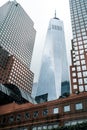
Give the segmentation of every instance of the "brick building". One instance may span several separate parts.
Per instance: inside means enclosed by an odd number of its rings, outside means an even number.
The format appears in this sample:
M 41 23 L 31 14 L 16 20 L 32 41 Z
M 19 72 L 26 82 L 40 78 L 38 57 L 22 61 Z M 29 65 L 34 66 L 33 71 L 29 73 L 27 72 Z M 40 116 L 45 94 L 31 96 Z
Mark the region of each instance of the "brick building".
M 27 68 L 28 67 L 24 64 L 18 59 L 15 56 L 11 55 L 9 57 L 9 53 L 1 47 L 0 48 L 0 54 L 1 52 L 0 57 L 0 95 L 3 95 L 1 96 L 0 97 L 0 105 L 10 102 L 14 101 L 19 102 L 28 102 L 30 99 L 30 97 L 32 89 L 34 75 L 32 71 Z M 18 101 L 20 96 L 22 96 L 24 101 Z M 14 97 L 15 95 L 17 99 L 13 98 L 15 99 L 9 99 Z M 17 97 L 18 95 L 18 99 Z
M 0 109 L 0 130 L 36 130 L 49 129 L 56 128 L 59 126 L 74 125 L 74 124 L 83 122 L 87 120 L 87 93 L 85 92 L 77 94 L 73 95 L 72 95 L 66 98 L 62 98 L 57 100 L 51 101 L 45 103 L 37 104 L 35 105 L 30 103 L 19 105 L 15 103 L 10 104 L 1 106 Z

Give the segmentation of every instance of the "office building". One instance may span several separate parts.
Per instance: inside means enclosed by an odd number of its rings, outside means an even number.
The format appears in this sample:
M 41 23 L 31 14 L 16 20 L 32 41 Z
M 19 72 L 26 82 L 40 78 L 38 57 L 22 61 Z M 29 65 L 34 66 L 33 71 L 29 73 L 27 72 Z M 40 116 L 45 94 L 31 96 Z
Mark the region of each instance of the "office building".
M 1 7 L 0 8 L 0 96 L 1 101 L 0 103 L 1 105 L 5 103 L 13 102 L 14 101 L 18 103 L 32 102 L 33 100 L 30 95 L 31 95 L 33 83 L 34 73 L 30 70 L 30 66 L 33 50 L 33 49 L 35 38 L 36 31 L 33 26 L 34 24 L 30 17 L 29 17 L 19 3 L 18 4 L 15 0 L 13 1 L 9 1 Z M 2 101 L 3 99 L 3 103 Z
M 30 68 L 30 66 L 32 55 L 36 32 L 33 26 L 34 26 L 34 24 L 30 17 L 27 14 L 21 6 L 21 5 L 14 0 L 15 1 L 9 1 L 1 7 L 0 8 L 0 46 L 1 46 L 6 50 L 12 55 L 14 55 L 21 61 L 29 68 Z
M 69 93 L 70 92 L 69 83 L 69 78 L 68 67 L 67 58 L 66 49 L 64 33 L 63 21 L 56 17 L 56 11 L 55 13 L 55 17 L 50 20 L 47 32 L 46 39 L 45 43 L 44 48 L 42 59 L 41 67 L 39 76 L 37 92 L 36 96 L 36 100 L 38 100 L 38 102 L 41 102 L 53 100 L 58 98 L 65 93 Z
M 77 93 L 85 91 L 87 91 L 87 61 L 86 63 L 87 59 L 87 1 L 85 0 L 70 0 L 70 10 L 71 14 L 72 30 L 73 34 L 72 45 L 71 57 L 72 61 L 72 66 L 70 67 L 71 73 L 71 79 L 72 93 Z

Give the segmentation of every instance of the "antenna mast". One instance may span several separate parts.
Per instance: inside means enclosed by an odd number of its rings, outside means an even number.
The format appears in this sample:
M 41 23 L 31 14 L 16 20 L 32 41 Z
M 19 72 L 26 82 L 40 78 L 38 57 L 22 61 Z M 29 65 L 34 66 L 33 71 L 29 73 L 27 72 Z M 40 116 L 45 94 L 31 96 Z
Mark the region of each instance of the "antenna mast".
M 56 9 L 55 11 L 55 19 L 56 17 Z

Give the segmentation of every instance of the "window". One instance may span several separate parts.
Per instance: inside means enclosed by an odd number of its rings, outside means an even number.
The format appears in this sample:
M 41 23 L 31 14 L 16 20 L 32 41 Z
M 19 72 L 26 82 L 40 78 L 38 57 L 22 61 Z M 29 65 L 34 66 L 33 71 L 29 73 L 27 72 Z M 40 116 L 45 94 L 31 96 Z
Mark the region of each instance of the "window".
M 77 103 L 76 105 L 75 103 L 75 108 L 76 110 L 80 110 L 84 108 L 83 107 L 82 103 Z
M 37 130 L 37 127 L 33 127 L 32 130 Z
M 48 130 L 52 130 L 52 125 L 49 125 L 48 128 Z
M 1 119 L 1 124 L 5 124 L 6 122 L 6 117 L 3 116 L 2 121 Z
M 84 50 L 80 50 L 80 54 L 83 54 L 84 52 Z
M 84 45 L 84 48 L 87 48 L 87 45 Z
M 38 117 L 38 111 L 35 111 L 33 114 L 34 119 L 35 118 Z
M 85 64 L 85 60 L 81 60 L 81 63 L 82 65 Z
M 79 65 L 80 65 L 80 61 L 76 61 L 76 64 Z
M 75 77 L 73 80 L 74 83 L 77 81 Z
M 75 54 L 78 55 L 78 51 L 75 51 Z
M 83 86 L 79 86 L 79 91 L 82 92 L 84 91 L 84 87 Z
M 79 49 L 83 49 L 83 48 L 82 44 L 80 47 L 79 45 Z
M 19 113 L 16 118 L 17 121 L 20 121 L 21 119 L 21 115 Z
M 73 89 L 77 89 L 77 85 L 73 85 Z
M 58 108 L 53 108 L 53 113 L 56 114 L 59 112 Z
M 83 84 L 83 80 L 82 79 L 78 79 L 78 84 Z
M 76 50 L 78 50 L 78 47 L 73 48 Z
M 75 67 L 74 68 L 73 66 L 72 71 L 75 71 Z
M 42 127 L 40 126 L 39 125 L 38 130 L 42 130 Z
M 12 114 L 9 118 L 9 123 L 12 123 L 14 120 L 14 116 Z
M 72 73 L 72 76 L 75 77 L 76 75 L 76 73 Z
M 54 124 L 53 127 L 54 128 L 58 128 L 58 124 Z
M 87 78 L 84 78 L 84 83 L 87 83 Z
M 64 106 L 64 112 L 69 112 L 70 110 L 70 105 L 66 105 L 68 106 Z
M 48 109 L 44 109 L 43 112 L 43 116 L 46 116 L 48 113 Z
M 44 127 L 43 125 L 43 130 L 45 129 L 46 130 L 47 130 L 47 126 L 45 125 Z
M 87 75 L 87 71 L 84 71 L 83 73 L 83 77 L 86 77 Z
M 77 71 L 81 71 L 81 67 L 79 65 L 77 68 Z
M 80 55 L 80 59 L 84 59 L 84 55 Z
M 76 56 L 76 60 L 79 60 L 79 56 Z
M 29 119 L 30 115 L 27 111 L 25 114 L 25 119 Z
M 83 67 L 82 65 L 82 70 L 86 70 L 86 65 L 84 65 Z
M 77 73 L 78 77 L 82 77 L 82 73 L 80 72 Z
M 85 91 L 87 91 L 87 85 L 85 85 Z

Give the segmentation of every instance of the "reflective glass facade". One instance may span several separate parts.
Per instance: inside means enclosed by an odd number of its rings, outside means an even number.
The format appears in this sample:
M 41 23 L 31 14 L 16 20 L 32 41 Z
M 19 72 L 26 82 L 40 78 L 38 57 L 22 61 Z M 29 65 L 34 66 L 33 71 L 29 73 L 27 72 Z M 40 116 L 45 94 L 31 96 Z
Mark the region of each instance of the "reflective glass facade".
M 34 23 L 33 22 L 23 9 L 17 2 L 13 1 L 10 1 L 8 2 L 1 7 L 0 8 L 0 45 L 12 55 L 14 55 L 26 65 L 27 65 L 28 68 L 30 68 L 30 66 L 32 55 L 34 43 L 36 31 L 35 30 L 33 27 Z
M 69 77 L 68 68 L 66 52 L 66 48 L 64 35 L 64 31 L 63 22 L 57 18 L 55 16 L 54 18 L 50 20 L 47 32 L 45 44 L 42 59 L 42 63 L 39 78 L 38 83 L 37 94 L 36 96 L 48 94 L 48 98 L 47 101 L 56 99 L 64 93 L 69 92 Z
M 71 75 L 71 81 L 72 89 L 72 93 L 76 93 L 80 92 L 87 91 L 87 75 L 86 60 L 85 61 L 86 57 L 85 55 L 87 51 L 87 0 L 70 0 L 70 8 L 71 16 L 72 28 L 73 36 L 72 45 L 72 49 L 71 54 L 72 58 Z

